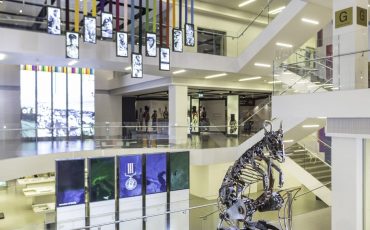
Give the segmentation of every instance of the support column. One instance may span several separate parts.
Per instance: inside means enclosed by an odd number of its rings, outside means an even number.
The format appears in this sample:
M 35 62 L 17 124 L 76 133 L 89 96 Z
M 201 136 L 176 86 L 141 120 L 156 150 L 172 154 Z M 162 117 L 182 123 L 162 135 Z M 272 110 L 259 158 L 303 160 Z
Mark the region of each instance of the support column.
M 187 124 L 187 110 L 188 90 L 187 86 L 170 85 L 168 89 L 169 92 L 168 97 L 169 95 L 169 144 L 185 144 L 187 141 L 187 133 L 188 129 Z
M 333 3 L 333 27 L 333 56 L 360 51 L 368 49 L 367 12 L 368 4 L 368 0 L 335 0 Z M 355 54 L 333 58 L 333 82 L 335 89 L 343 90 L 352 89 L 368 88 L 368 53 L 358 53 L 360 54 Z
M 363 224 L 363 166 L 364 146 L 362 138 L 333 137 L 332 142 L 332 229 L 341 230 L 353 229 L 354 230 L 363 230 Z

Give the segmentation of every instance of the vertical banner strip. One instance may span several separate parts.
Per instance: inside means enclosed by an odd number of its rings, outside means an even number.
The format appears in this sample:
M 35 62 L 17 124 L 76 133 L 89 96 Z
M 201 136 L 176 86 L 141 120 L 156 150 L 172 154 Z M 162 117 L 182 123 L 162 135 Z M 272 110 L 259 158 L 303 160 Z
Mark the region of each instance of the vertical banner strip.
M 104 12 L 105 2 L 105 0 L 100 0 L 100 11 L 103 12 Z
M 149 30 L 149 0 L 146 0 L 145 9 L 145 14 L 146 18 L 145 21 L 145 32 L 148 32 Z
M 182 27 L 182 0 L 179 0 L 179 28 L 181 31 Z
M 120 30 L 120 0 L 116 0 L 116 32 L 119 32 Z
M 134 53 L 135 49 L 134 50 L 135 46 L 134 48 L 135 42 L 135 16 L 134 18 L 135 14 L 135 7 L 134 9 L 135 4 L 134 0 L 131 0 L 131 7 L 130 5 L 131 11 L 130 20 L 130 24 L 131 30 L 130 28 L 131 38 L 131 53 Z
M 61 8 L 61 4 L 60 0 L 57 0 L 57 7 L 60 8 Z
M 169 47 L 169 31 L 170 23 L 169 25 L 170 19 L 170 10 L 169 12 L 170 4 L 170 0 L 167 0 L 166 3 L 166 24 L 165 22 L 166 26 L 166 47 Z
M 66 26 L 66 31 L 69 31 L 70 30 L 69 21 L 69 0 L 66 0 L 65 3 L 65 10 Z
M 163 13 L 162 0 L 160 0 L 159 5 L 159 29 L 160 43 L 160 47 L 162 47 L 163 41 L 163 35 L 162 37 L 163 33 L 162 35 L 163 32 L 162 27 Z
M 194 24 L 194 0 L 191 0 L 191 24 L 195 25 Z
M 188 0 L 185 0 L 185 7 L 184 5 L 185 11 L 185 23 L 188 23 Z
M 175 28 L 176 28 L 176 0 L 172 0 L 172 27 Z
M 75 0 L 75 8 L 74 23 L 74 30 L 77 34 L 79 31 L 79 2 L 80 2 L 79 0 Z
M 87 0 L 83 0 L 83 15 L 86 16 L 87 16 L 88 7 L 87 4 Z
M 124 0 L 124 32 L 127 32 L 128 30 L 128 0 Z
M 153 0 L 153 17 L 152 32 L 155 33 L 156 33 L 157 23 L 157 0 Z
M 92 16 L 95 17 L 96 17 L 96 0 L 92 0 Z
M 113 13 L 113 5 L 112 0 L 109 0 L 109 13 Z
M 142 0 L 139 0 L 139 45 L 138 43 L 139 47 L 139 53 L 142 54 Z

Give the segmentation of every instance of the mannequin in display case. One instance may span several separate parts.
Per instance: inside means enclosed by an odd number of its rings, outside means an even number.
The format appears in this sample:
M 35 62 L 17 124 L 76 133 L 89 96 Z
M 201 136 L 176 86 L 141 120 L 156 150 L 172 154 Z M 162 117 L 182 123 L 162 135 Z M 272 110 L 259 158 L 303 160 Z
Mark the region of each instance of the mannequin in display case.
M 237 123 L 235 119 L 235 114 L 231 114 L 230 123 L 229 121 L 230 130 L 230 134 L 236 134 L 237 128 Z

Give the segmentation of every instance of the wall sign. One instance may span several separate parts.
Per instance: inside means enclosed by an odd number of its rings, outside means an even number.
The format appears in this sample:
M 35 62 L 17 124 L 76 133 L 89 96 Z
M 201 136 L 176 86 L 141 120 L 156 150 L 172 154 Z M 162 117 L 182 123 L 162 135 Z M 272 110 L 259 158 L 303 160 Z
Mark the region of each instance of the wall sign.
M 353 24 L 353 9 L 354 8 L 351 7 L 341 10 L 335 12 L 335 28 L 339 28 L 351 25 Z
M 360 25 L 367 27 L 367 9 L 361 8 L 362 7 L 357 7 L 357 24 Z

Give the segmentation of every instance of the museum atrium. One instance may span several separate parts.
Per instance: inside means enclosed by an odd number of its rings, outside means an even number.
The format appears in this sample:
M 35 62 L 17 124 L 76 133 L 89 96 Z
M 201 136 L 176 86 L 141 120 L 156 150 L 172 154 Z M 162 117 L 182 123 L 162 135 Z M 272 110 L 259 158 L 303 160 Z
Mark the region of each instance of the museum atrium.
M 369 0 L 23 0 L 0 0 L 0 230 L 76 229 L 185 230 L 252 230 L 256 229 L 303 230 L 370 230 L 370 153 L 370 107 L 366 98 L 370 98 L 369 81 Z

